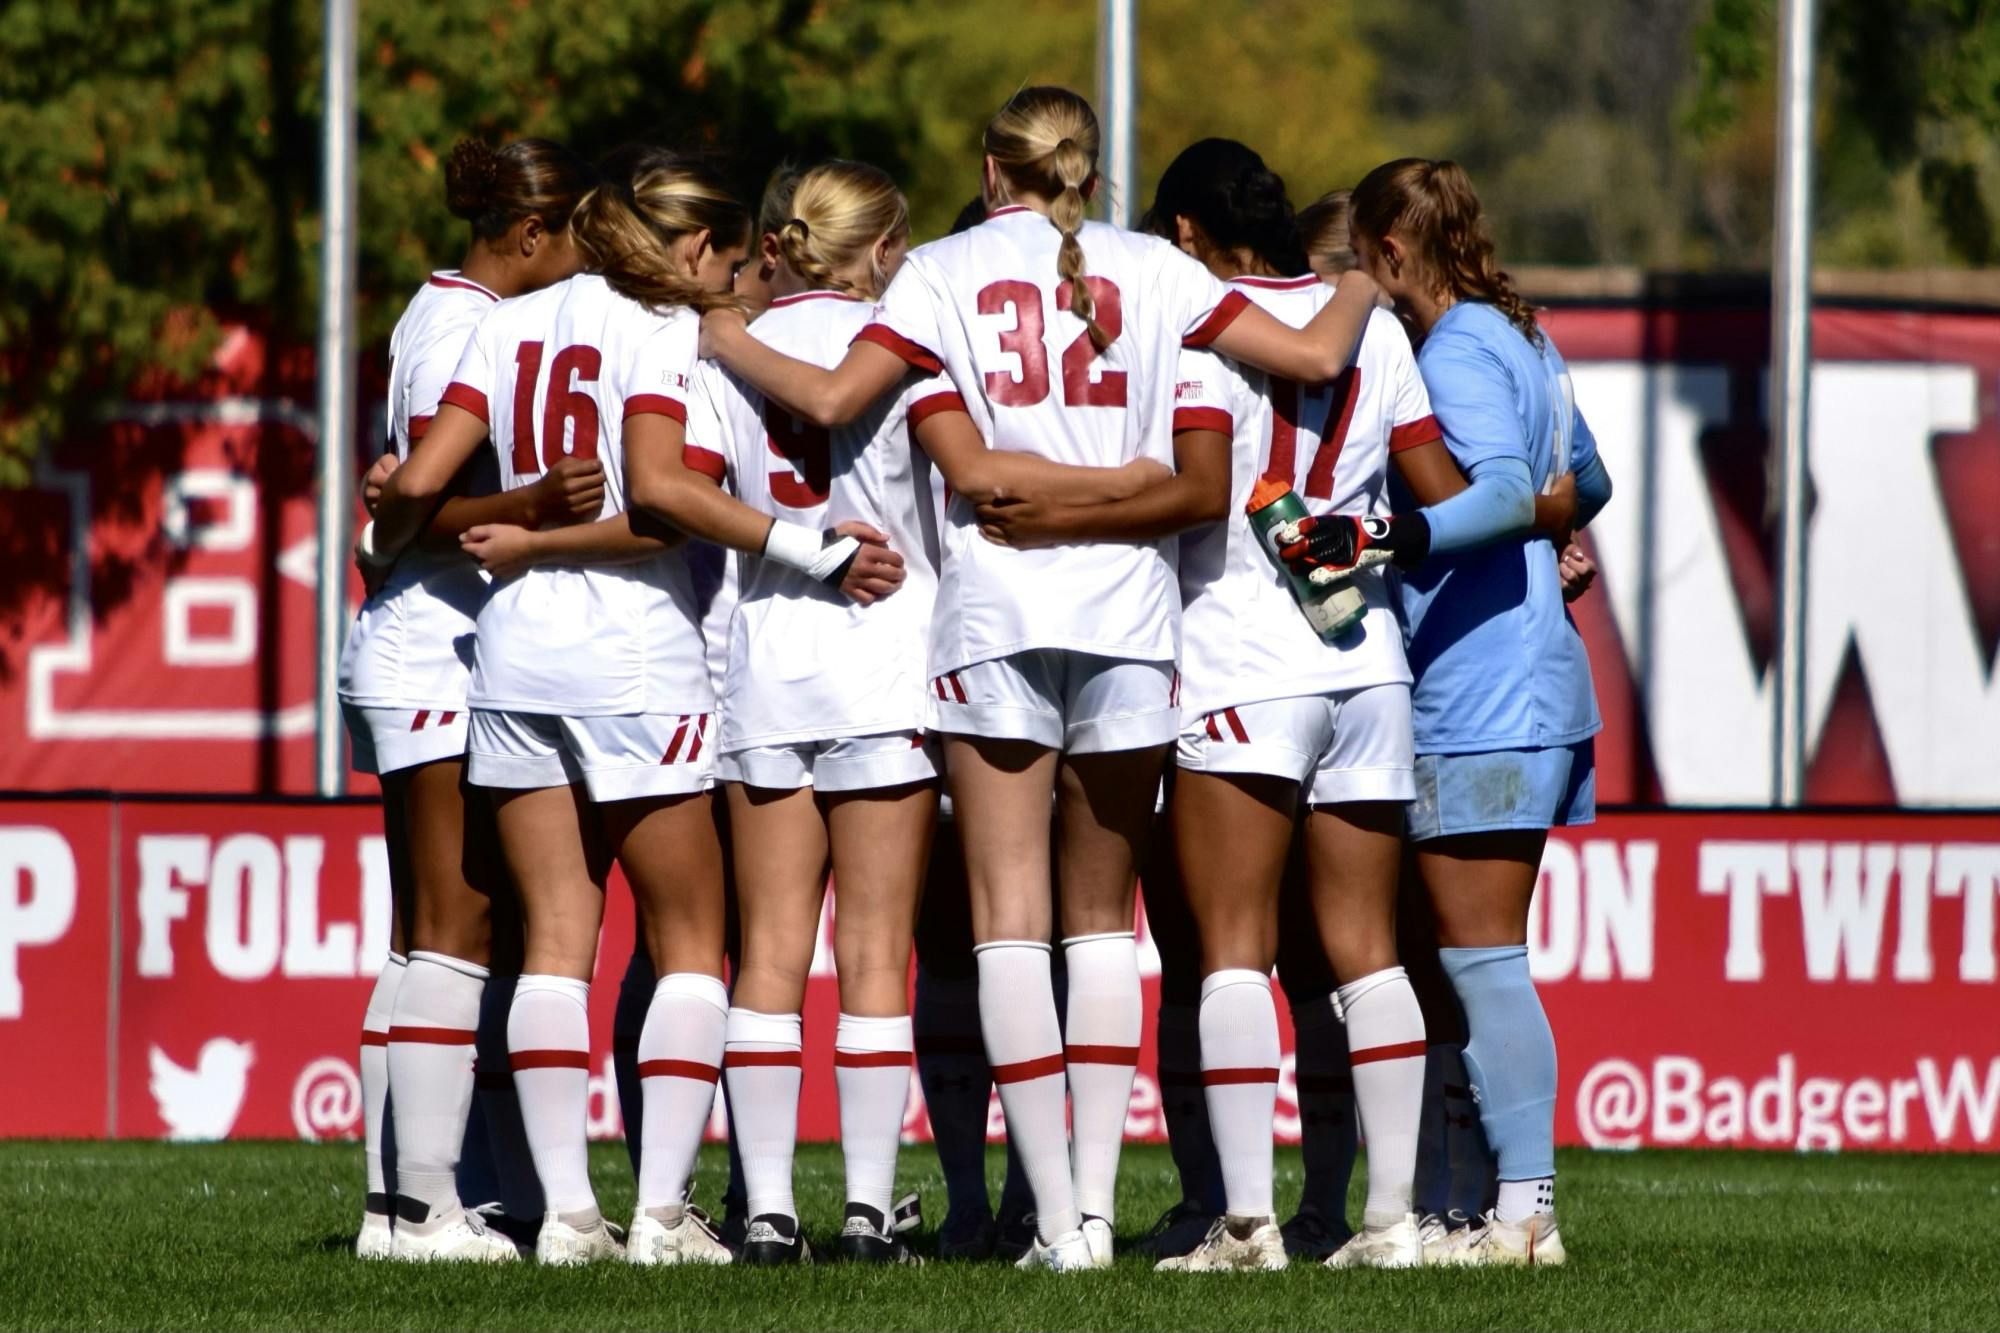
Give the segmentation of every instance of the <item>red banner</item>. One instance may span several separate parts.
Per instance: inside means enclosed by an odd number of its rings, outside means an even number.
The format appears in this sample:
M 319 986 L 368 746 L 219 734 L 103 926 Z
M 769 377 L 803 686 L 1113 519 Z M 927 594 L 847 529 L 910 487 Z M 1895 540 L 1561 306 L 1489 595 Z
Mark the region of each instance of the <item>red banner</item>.
M 1817 1149 L 2000 1150 L 2000 1025 L 1996 1025 L 1996 896 L 2000 896 L 2000 817 L 1990 815 L 1620 813 L 1551 840 L 1531 924 L 1531 959 L 1561 1050 L 1560 1142 L 1603 1146 L 1686 1145 Z M 16 1078 L 0 1103 L 0 1135 L 352 1138 L 361 1126 L 356 1054 L 362 1007 L 389 940 L 387 871 L 377 809 L 370 804 L 156 802 L 0 802 L 0 863 L 13 890 L 0 898 L 0 1065 L 60 1072 L 28 1092 Z M 593 993 L 592 1133 L 621 1132 L 610 1064 L 611 1012 L 633 934 L 629 895 L 614 882 Z M 838 1135 L 831 1052 L 837 1004 L 825 921 L 807 1003 L 802 1138 Z M 1127 1130 L 1143 1140 L 1163 1134 L 1150 1027 Z M 1288 1023 L 1278 1129 L 1284 1142 L 1298 1137 Z M 914 1077 L 906 1134 L 928 1137 Z M 1157 993 L 1157 957 L 1142 943 L 1149 1009 Z
M 309 362 L 275 357 L 241 329 L 225 340 L 199 395 L 127 404 L 116 427 L 45 455 L 30 489 L 0 495 L 0 547 L 10 574 L 0 595 L 0 789 L 303 793 L 311 786 L 314 563 Z M 1815 313 L 1807 641 L 1809 801 L 1916 807 L 2000 806 L 2000 678 L 1993 670 L 2000 633 L 2000 317 L 1993 314 L 1822 308 Z M 1763 386 L 1770 321 L 1765 308 L 1651 308 L 1630 305 L 1559 309 L 1547 315 L 1616 484 L 1616 498 L 1586 536 L 1604 571 L 1598 588 L 1574 607 L 1590 653 L 1606 729 L 1599 742 L 1600 799 L 1702 806 L 1757 804 L 1769 798 L 1774 609 Z M 1893 561 L 1854 532 L 1895 533 Z

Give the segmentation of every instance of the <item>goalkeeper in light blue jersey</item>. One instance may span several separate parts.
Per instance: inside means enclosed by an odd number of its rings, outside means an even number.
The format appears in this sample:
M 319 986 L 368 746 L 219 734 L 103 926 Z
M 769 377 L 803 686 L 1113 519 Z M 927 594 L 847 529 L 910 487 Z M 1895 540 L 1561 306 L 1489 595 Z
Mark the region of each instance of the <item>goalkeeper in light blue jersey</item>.
M 1536 498 L 1566 473 L 1574 473 L 1577 527 L 1587 523 L 1610 497 L 1610 481 L 1573 397 L 1566 365 L 1497 264 L 1470 181 L 1456 163 L 1404 158 L 1371 171 L 1352 196 L 1352 235 L 1357 256 L 1422 340 L 1417 361 L 1448 448 L 1471 483 L 1467 491 L 1421 512 L 1429 527 L 1429 557 L 1402 579 L 1414 719 L 1417 799 L 1409 807 L 1408 833 L 1437 916 L 1442 961 L 1465 1010 L 1470 1035 L 1464 1058 L 1501 1178 L 1496 1207 L 1473 1225 L 1433 1239 L 1433 1259 L 1454 1263 L 1560 1263 L 1565 1257 L 1553 1214 L 1555 1043 L 1528 971 L 1526 932 L 1529 906 L 1548 829 L 1595 818 L 1593 737 L 1600 727 L 1585 647 L 1566 613 L 1556 551 L 1536 528 Z

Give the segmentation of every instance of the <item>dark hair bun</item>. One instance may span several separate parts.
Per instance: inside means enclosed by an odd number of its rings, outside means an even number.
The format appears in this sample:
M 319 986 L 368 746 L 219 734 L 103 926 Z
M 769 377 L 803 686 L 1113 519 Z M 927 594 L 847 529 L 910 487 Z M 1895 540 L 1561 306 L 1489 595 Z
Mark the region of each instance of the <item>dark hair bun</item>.
M 483 140 L 468 138 L 459 141 L 451 150 L 445 162 L 444 173 L 447 206 L 452 215 L 475 223 L 493 210 L 501 167 L 498 155 Z

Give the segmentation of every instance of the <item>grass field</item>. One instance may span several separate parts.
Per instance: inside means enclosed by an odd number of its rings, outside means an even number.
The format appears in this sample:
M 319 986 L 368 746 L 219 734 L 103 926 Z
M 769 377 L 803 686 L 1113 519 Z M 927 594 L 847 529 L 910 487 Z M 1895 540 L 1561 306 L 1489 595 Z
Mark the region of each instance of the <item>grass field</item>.
M 358 1263 L 347 1249 L 359 1210 L 360 1150 L 288 1144 L 199 1146 L 0 1143 L 10 1225 L 0 1248 L 0 1328 L 407 1329 L 1217 1329 L 1986 1329 L 2000 1326 L 2000 1168 L 1975 1158 L 1658 1153 L 1564 1155 L 1560 1204 L 1572 1266 L 1564 1270 L 1335 1273 L 1305 1265 L 1279 1275 L 1154 1275 L 1139 1257 L 1123 1257 L 1114 1272 L 1063 1277 L 966 1264 L 885 1271 L 826 1265 L 800 1270 L 436 1269 Z M 1129 1240 L 1174 1199 L 1170 1163 L 1163 1148 L 1128 1147 L 1119 1232 Z M 839 1217 L 839 1155 L 831 1147 L 802 1150 L 797 1194 L 816 1242 Z M 623 1219 L 633 1196 L 622 1149 L 594 1148 L 592 1172 L 607 1212 Z M 905 1150 L 905 1179 L 942 1215 L 943 1187 L 926 1147 Z M 700 1196 L 720 1198 L 722 1155 L 706 1152 Z M 1280 1153 L 1280 1199 L 1296 1196 L 1298 1157 Z

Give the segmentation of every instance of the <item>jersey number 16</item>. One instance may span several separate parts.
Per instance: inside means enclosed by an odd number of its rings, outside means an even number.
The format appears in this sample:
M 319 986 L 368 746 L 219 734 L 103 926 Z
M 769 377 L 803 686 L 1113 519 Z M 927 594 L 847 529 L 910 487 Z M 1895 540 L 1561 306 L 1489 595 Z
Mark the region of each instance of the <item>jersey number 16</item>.
M 534 418 L 534 396 L 543 358 L 543 342 L 522 342 L 517 346 L 511 463 L 516 477 L 529 477 L 544 471 L 566 455 L 586 460 L 597 457 L 600 425 L 596 400 L 575 385 L 597 381 L 603 357 L 597 348 L 581 345 L 564 346 L 556 355 L 550 367 L 548 392 L 541 426 L 541 444 L 538 452 Z M 566 432 L 569 446 L 564 450 Z

